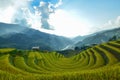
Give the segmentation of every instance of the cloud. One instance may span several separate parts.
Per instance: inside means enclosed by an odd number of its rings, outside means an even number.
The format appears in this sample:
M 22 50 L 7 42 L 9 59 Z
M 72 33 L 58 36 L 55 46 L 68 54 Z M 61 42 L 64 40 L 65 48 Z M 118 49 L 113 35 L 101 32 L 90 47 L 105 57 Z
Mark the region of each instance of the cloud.
M 105 29 L 109 29 L 116 28 L 120 27 L 120 17 L 119 15 L 116 19 L 112 20 L 110 20 L 101 27 L 101 28 Z
M 0 22 L 11 23 L 16 23 L 21 25 L 34 27 L 38 27 L 49 30 L 53 30 L 53 26 L 48 23 L 50 22 L 48 22 L 50 14 L 54 13 L 57 8 L 62 4 L 62 0 L 58 0 L 58 1 L 54 3 L 55 2 L 40 0 L 40 1 L 39 5 L 37 5 L 31 6 L 30 3 L 31 3 L 36 0 L 0 0 Z
M 51 29 L 49 24 L 48 21 L 50 12 L 51 13 L 49 9 L 49 3 L 47 2 L 42 2 L 44 1 L 40 2 L 40 4 L 38 8 L 41 14 L 40 17 L 41 15 L 41 20 L 42 26 L 41 27 L 45 29 Z
M 94 33 L 99 31 L 112 29 L 116 28 L 120 28 L 120 17 L 119 15 L 116 19 L 110 20 L 109 20 L 105 23 L 103 25 L 95 26 L 92 27 L 89 33 Z
M 0 22 L 4 22 L 11 23 L 11 20 L 15 12 L 15 10 L 12 6 L 13 2 L 12 0 L 0 0 Z
M 62 0 L 60 0 L 55 4 L 54 4 L 48 1 L 49 2 L 40 1 L 40 2 L 39 6 L 34 6 L 35 10 L 36 11 L 40 13 L 41 21 L 40 19 L 42 26 L 41 24 L 41 28 L 45 29 L 52 30 L 53 28 L 49 23 L 48 21 L 50 16 L 50 14 L 54 13 L 57 8 L 62 4 Z
M 8 7 L 4 10 L 0 10 L 0 22 L 12 23 L 11 22 L 11 21 L 14 15 L 15 11 L 16 10 L 12 7 L 10 6 Z
M 22 6 L 22 7 L 27 5 L 28 1 L 29 2 L 33 0 L 0 0 L 0 8 L 3 8 L 4 9 L 10 6 L 16 8 L 18 8 Z
M 120 26 L 120 16 L 118 16 L 115 22 L 116 25 L 119 26 Z
M 0 22 L 11 23 L 12 23 L 12 22 L 14 18 L 14 16 L 19 9 L 19 8 L 24 7 L 26 7 L 28 2 L 30 1 L 26 0 L 0 0 Z
M 56 8 L 60 6 L 61 4 L 62 6 L 62 0 L 59 0 L 59 2 L 53 6 Z
M 4 9 L 12 4 L 12 1 L 10 0 L 0 0 L 0 8 Z
M 21 9 L 21 12 L 18 12 L 18 14 L 16 15 L 15 22 L 17 20 L 17 22 L 16 23 L 18 23 L 24 25 L 24 26 L 28 26 L 36 29 L 39 29 L 41 26 L 40 20 L 41 20 L 40 13 L 36 10 L 35 13 L 33 13 L 30 11 L 30 9 L 27 8 L 23 8 Z M 21 17 L 18 17 L 19 14 Z M 23 21 L 24 21 L 24 24 Z M 20 10 L 19 10 L 20 11 Z M 38 28 L 39 27 L 39 28 Z

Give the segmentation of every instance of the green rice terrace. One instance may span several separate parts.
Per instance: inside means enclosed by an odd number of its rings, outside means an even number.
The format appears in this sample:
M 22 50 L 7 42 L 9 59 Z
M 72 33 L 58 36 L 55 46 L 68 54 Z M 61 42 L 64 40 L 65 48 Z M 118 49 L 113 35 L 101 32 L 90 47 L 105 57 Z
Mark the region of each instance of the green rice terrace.
M 64 55 L 54 52 L 49 52 L 35 51 L 11 49 L 9 48 L 4 49 L 0 49 L 0 80 L 120 80 L 120 40 L 116 40 L 118 41 L 113 41 L 106 43 L 100 44 L 81 52 L 78 54 L 71 57 L 65 57 Z

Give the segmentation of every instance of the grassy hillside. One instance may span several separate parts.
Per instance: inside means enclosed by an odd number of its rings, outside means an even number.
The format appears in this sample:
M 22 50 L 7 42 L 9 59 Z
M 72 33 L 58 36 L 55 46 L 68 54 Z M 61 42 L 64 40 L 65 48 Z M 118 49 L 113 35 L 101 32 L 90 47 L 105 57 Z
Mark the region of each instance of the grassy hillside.
M 54 52 L 42 52 L 22 50 L 10 49 L 0 49 L 0 80 L 120 80 L 120 40 L 116 41 L 113 41 L 106 43 L 101 44 L 93 47 L 81 52 L 78 54 L 74 56 L 67 58 L 64 56 L 58 53 Z

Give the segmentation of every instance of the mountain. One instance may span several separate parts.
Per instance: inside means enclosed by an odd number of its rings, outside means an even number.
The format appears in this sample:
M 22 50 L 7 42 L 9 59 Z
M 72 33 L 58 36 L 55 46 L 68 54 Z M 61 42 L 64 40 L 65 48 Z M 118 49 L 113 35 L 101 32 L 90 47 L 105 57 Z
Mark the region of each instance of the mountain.
M 70 38 L 61 37 L 63 36 L 58 36 L 46 33 L 36 30 L 35 30 L 31 28 L 25 27 L 15 24 L 10 24 L 0 23 L 0 48 L 9 47 L 14 47 L 20 49 L 30 49 L 34 46 L 39 46 L 41 50 L 60 50 L 67 46 L 68 45 L 72 43 L 72 40 L 68 39 Z
M 23 30 L 27 29 L 27 27 L 24 27 L 17 24 L 12 24 L 0 23 L 0 36 L 3 36 L 7 34 L 18 33 L 22 33 Z
M 116 29 L 107 30 L 99 32 L 89 35 L 86 36 L 88 37 L 85 37 L 81 42 L 81 38 L 79 41 L 79 42 L 76 43 L 70 47 L 68 48 L 72 48 L 79 47 L 80 48 L 84 46 L 92 46 L 93 45 L 102 43 L 107 42 L 114 36 L 117 36 L 115 37 L 120 38 L 120 28 L 116 28 Z
M 73 43 L 76 43 L 83 40 L 91 35 L 86 35 L 84 36 L 77 36 L 71 39 L 75 42 Z

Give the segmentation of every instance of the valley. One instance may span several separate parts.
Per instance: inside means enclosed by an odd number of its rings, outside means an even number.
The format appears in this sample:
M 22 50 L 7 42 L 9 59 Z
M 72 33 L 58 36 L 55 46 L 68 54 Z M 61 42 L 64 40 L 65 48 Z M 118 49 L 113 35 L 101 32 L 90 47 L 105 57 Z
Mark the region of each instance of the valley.
M 0 0 L 0 80 L 120 80 L 120 0 Z

